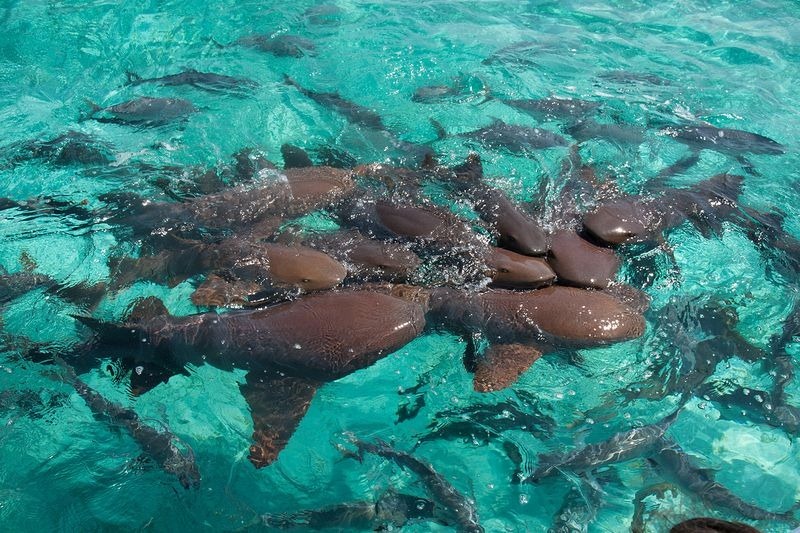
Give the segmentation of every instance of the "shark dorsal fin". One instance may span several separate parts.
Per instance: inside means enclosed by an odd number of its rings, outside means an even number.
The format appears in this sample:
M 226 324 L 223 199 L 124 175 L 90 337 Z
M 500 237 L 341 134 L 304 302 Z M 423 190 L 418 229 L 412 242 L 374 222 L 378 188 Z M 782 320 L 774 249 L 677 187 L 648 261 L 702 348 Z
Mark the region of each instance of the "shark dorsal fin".
M 169 312 L 161 300 L 153 296 L 149 296 L 135 301 L 131 307 L 128 316 L 128 321 L 135 323 L 139 323 L 160 316 L 168 315 Z

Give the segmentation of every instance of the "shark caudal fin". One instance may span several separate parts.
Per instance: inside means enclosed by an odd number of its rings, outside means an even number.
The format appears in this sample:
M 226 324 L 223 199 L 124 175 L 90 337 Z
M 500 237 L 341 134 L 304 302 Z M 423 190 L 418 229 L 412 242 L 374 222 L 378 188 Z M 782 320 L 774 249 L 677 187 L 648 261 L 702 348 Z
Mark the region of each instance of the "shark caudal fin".
M 126 82 L 127 85 L 136 85 L 141 82 L 143 78 L 137 74 L 131 71 L 126 71 L 125 73 L 127 81 Z
M 210 44 L 214 45 L 216 48 L 220 49 L 224 49 L 231 45 L 226 45 L 222 43 L 221 43 L 213 37 L 210 37 L 208 40 Z
M 491 101 L 496 99 L 492 93 L 490 88 L 488 84 L 484 79 L 479 76 L 476 76 L 478 80 L 480 80 L 482 87 L 480 91 L 477 94 L 483 95 L 483 100 L 477 103 L 478 106 L 483 105 Z
M 437 135 L 436 141 L 444 140 L 448 135 L 445 129 L 440 122 L 430 117 L 429 121 L 435 130 Z
M 300 85 L 292 78 L 288 75 L 284 73 L 283 76 L 283 81 L 285 85 L 293 86 L 299 88 L 300 88 Z
M 88 99 L 84 99 L 84 101 L 90 108 L 89 113 L 83 114 L 79 117 L 78 122 L 81 122 L 93 118 L 98 112 L 102 111 L 103 108 L 92 101 Z

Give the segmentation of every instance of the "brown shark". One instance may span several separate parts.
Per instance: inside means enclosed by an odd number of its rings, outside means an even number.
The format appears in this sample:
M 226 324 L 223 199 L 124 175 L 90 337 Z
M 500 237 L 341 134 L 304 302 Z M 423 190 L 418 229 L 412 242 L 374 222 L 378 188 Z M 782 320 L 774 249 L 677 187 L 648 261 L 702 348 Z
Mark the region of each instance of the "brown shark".
M 246 239 L 228 238 L 216 243 L 209 244 L 198 241 L 175 239 L 180 246 L 163 251 L 154 256 L 146 256 L 135 259 L 126 258 L 116 261 L 111 267 L 116 288 L 143 279 L 167 283 L 172 286 L 194 275 L 224 271 L 228 279 L 254 282 L 266 289 L 312 291 L 334 288 L 348 275 L 345 266 L 328 255 L 305 246 L 255 242 Z
M 183 203 L 163 202 L 153 202 L 142 199 L 125 198 L 132 212 L 120 218 L 120 222 L 130 225 L 135 233 L 158 235 L 168 233 L 175 229 L 190 229 L 203 228 L 213 231 L 229 231 L 258 229 L 261 234 L 276 230 L 284 217 L 298 216 L 333 202 L 353 190 L 354 184 L 349 171 L 329 167 L 289 168 L 282 173 L 273 170 L 273 179 L 263 179 L 256 183 L 236 186 L 217 193 L 199 197 Z
M 584 227 L 591 236 L 608 245 L 616 245 L 657 240 L 663 231 L 677 226 L 687 220 L 694 222 L 701 230 L 718 228 L 724 218 L 738 212 L 737 201 L 743 182 L 743 177 L 729 174 L 720 174 L 696 184 L 689 189 L 666 189 L 663 194 L 651 196 L 623 196 L 600 204 L 596 209 L 585 215 L 583 221 Z
M 386 200 L 358 203 L 351 210 L 340 215 L 342 221 L 354 223 L 362 230 L 378 238 L 408 240 L 419 254 L 446 261 L 446 270 L 457 272 L 458 282 L 471 281 L 490 277 L 495 287 L 521 289 L 541 287 L 552 282 L 554 278 L 553 271 L 542 259 L 531 257 L 488 245 L 485 238 L 474 231 L 467 222 L 447 209 L 427 203 L 415 203 L 402 199 L 396 203 Z M 445 283 L 452 282 L 449 278 Z
M 539 288 L 553 283 L 556 277 L 555 273 L 548 263 L 542 258 L 531 257 L 519 254 L 500 248 L 491 247 L 485 258 L 486 264 L 489 269 L 487 273 L 492 281 L 491 286 L 495 288 L 516 289 L 530 289 Z
M 370 365 L 414 339 L 425 328 L 425 312 L 420 304 L 372 291 L 343 291 L 320 293 L 264 309 L 233 311 L 225 314 L 207 313 L 183 317 L 157 316 L 119 325 L 112 325 L 87 317 L 77 317 L 80 321 L 94 329 L 101 343 L 135 347 L 138 366 L 131 376 L 133 388 L 137 379 L 150 379 L 149 386 L 155 385 L 159 367 L 168 367 L 173 371 L 162 373 L 167 377 L 188 363 L 199 364 L 208 363 L 225 370 L 236 368 L 248 370 L 246 381 L 240 388 L 251 409 L 254 425 L 253 443 L 250 448 L 250 460 L 258 468 L 271 464 L 286 445 L 300 420 L 304 415 L 317 388 L 327 381 L 334 380 Z
M 488 224 L 495 236 L 498 246 L 524 255 L 539 256 L 544 255 L 548 249 L 547 238 L 539 223 L 530 215 L 522 210 L 505 192 L 488 186 L 483 180 L 482 164 L 479 155 L 472 152 L 464 164 L 449 170 L 440 171 L 440 173 L 453 178 L 447 182 L 471 201 L 474 209 L 484 221 Z
M 410 248 L 407 244 L 368 238 L 356 230 L 344 230 L 340 231 L 303 235 L 282 234 L 279 242 L 296 242 L 322 251 L 347 265 L 349 278 L 361 281 L 369 280 L 374 281 L 381 280 L 397 282 L 408 282 L 413 273 L 421 265 L 421 260 Z
M 614 297 L 602 292 L 559 286 L 552 286 L 532 291 L 520 292 L 492 290 L 481 293 L 469 293 L 451 289 L 434 289 L 431 293 L 429 318 L 437 324 L 466 336 L 480 334 L 491 343 L 485 355 L 477 362 L 474 383 L 475 389 L 482 392 L 498 390 L 509 385 L 547 350 L 556 347 L 583 347 L 596 346 L 636 338 L 644 332 L 645 322 L 641 314 Z
M 554 233 L 551 237 L 548 263 L 556 273 L 559 283 L 587 288 L 606 289 L 616 276 L 620 265 L 620 260 L 612 250 L 593 245 L 572 231 L 567 230 Z
M 477 281 L 485 278 L 484 256 L 488 248 L 487 239 L 473 230 L 469 222 L 459 217 L 448 209 L 436 205 L 413 194 L 396 194 L 389 198 L 350 199 L 336 214 L 341 225 L 353 227 L 372 238 L 410 243 L 412 250 L 420 256 L 424 262 L 426 284 L 437 284 L 448 283 L 457 285 L 469 281 Z

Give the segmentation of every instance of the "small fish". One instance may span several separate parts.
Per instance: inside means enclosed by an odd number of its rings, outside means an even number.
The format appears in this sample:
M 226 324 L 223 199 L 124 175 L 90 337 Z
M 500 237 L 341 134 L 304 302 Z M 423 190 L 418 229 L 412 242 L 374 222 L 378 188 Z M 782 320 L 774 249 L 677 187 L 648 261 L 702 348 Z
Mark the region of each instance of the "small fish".
M 91 136 L 77 131 L 70 130 L 49 140 L 44 141 L 36 140 L 27 141 L 4 148 L 4 151 L 10 151 L 13 155 L 9 159 L 11 165 L 33 159 L 43 160 L 57 166 L 84 165 L 102 165 L 111 163 L 113 159 L 113 147 L 109 144 L 100 142 Z
M 710 125 L 698 125 L 694 126 L 669 126 L 661 129 L 662 134 L 670 137 L 695 149 L 708 149 L 734 156 L 746 153 L 769 155 L 780 155 L 785 153 L 785 147 L 776 141 L 762 135 L 732 128 L 720 128 Z
M 64 369 L 66 380 L 83 399 L 97 419 L 125 429 L 148 456 L 158 463 L 163 470 L 176 476 L 181 485 L 186 489 L 200 487 L 200 474 L 191 449 L 185 454 L 175 444 L 176 437 L 168 431 L 159 431 L 145 424 L 134 411 L 114 402 L 109 401 L 82 381 L 68 364 L 58 356 L 53 356 L 54 360 Z
M 69 399 L 69 395 L 64 393 L 56 393 L 52 392 L 48 395 L 42 391 L 37 391 L 26 389 L 5 389 L 0 392 L 0 416 L 4 417 L 13 414 L 20 416 L 26 416 L 32 419 L 40 419 L 52 410 L 65 404 Z
M 585 472 L 604 465 L 626 461 L 647 454 L 660 440 L 664 434 L 676 419 L 679 410 L 676 411 L 655 424 L 634 428 L 630 430 L 618 433 L 605 441 L 588 445 L 582 448 L 564 454 L 560 453 L 539 456 L 539 465 L 532 475 L 530 480 L 535 483 L 548 476 L 561 468 L 575 472 Z
M 244 46 L 272 54 L 278 57 L 293 57 L 298 58 L 314 52 L 316 48 L 314 42 L 308 39 L 291 35 L 282 34 L 277 36 L 259 35 L 253 35 L 240 38 L 233 43 L 233 45 Z
M 189 115 L 198 111 L 192 103 L 186 100 L 174 98 L 163 98 L 141 97 L 129 101 L 103 108 L 87 100 L 91 108 L 88 118 L 101 122 L 130 125 L 153 126 L 163 125 L 167 123 L 186 119 Z M 108 116 L 96 117 L 98 113 L 103 113 Z
M 6 273 L 5 269 L 0 266 L 0 305 L 3 305 L 28 292 L 39 287 L 45 287 L 50 288 L 56 286 L 56 282 L 48 276 L 25 270 L 11 274 Z
M 590 139 L 603 139 L 618 145 L 629 145 L 638 146 L 644 141 L 645 129 L 637 126 L 626 124 L 602 124 L 592 120 L 583 120 L 564 128 L 564 131 L 580 143 L 584 142 Z
M 650 462 L 656 464 L 664 474 L 675 481 L 684 489 L 697 495 L 708 505 L 713 508 L 724 507 L 732 510 L 745 517 L 755 520 L 772 520 L 796 522 L 793 515 L 793 509 L 782 513 L 768 511 L 741 499 L 715 480 L 712 471 L 698 467 L 692 458 L 676 443 L 662 436 L 656 444 L 660 451 L 649 458 Z
M 418 444 L 438 439 L 451 440 L 458 439 L 472 443 L 485 444 L 507 431 L 522 429 L 530 433 L 539 440 L 546 440 L 552 437 L 555 421 L 541 410 L 536 399 L 532 397 L 526 398 L 524 391 L 518 390 L 519 400 L 510 399 L 496 403 L 476 404 L 464 409 L 453 409 L 437 412 L 427 428 L 428 432 L 418 440 Z
M 648 349 L 660 355 L 647 365 L 647 374 L 649 378 L 642 382 L 631 385 L 622 393 L 630 399 L 637 398 L 660 399 L 670 394 L 698 395 L 698 389 L 705 380 L 713 374 L 720 363 L 734 357 L 751 362 L 767 359 L 765 352 L 752 344 L 737 330 L 739 320 L 735 310 L 730 305 L 713 298 L 692 297 L 679 299 L 675 298 L 658 310 L 649 313 L 650 322 L 656 325 L 654 339 L 663 339 Z
M 190 69 L 175 74 L 152 78 L 143 78 L 137 74 L 130 71 L 126 72 L 127 80 L 127 84 L 133 86 L 149 83 L 167 86 L 189 85 L 199 89 L 210 91 L 224 90 L 253 89 L 258 87 L 258 83 L 252 80 L 211 73 L 200 72 L 194 69 Z
M 412 101 L 419 103 L 431 103 L 440 101 L 446 98 L 458 95 L 460 92 L 460 88 L 446 85 L 431 85 L 417 88 L 412 95 Z
M 418 476 L 435 505 L 441 506 L 443 511 L 452 521 L 457 531 L 463 533 L 484 533 L 484 529 L 479 523 L 475 504 L 463 495 L 429 464 L 416 458 L 409 454 L 396 450 L 384 441 L 378 440 L 374 445 L 357 439 L 353 439 L 353 443 L 357 446 L 359 459 L 364 452 L 380 456 L 393 461 L 400 466 L 413 472 Z
M 789 404 L 779 403 L 778 398 L 766 391 L 739 387 L 735 387 L 731 390 L 718 390 L 725 387 L 723 383 L 709 383 L 702 386 L 695 391 L 696 396 L 712 401 L 718 404 L 722 416 L 734 420 L 739 420 L 744 416 L 758 423 L 766 423 L 774 427 L 782 428 L 790 435 L 800 435 L 800 409 Z
M 343 10 L 337 6 L 332 4 L 322 4 L 308 8 L 303 14 L 303 17 L 307 20 L 309 24 L 316 25 L 339 25 L 344 14 Z
M 791 311 L 784 321 L 781 333 L 773 337 L 770 343 L 772 355 L 770 359 L 771 372 L 775 373 L 775 383 L 772 391 L 776 402 L 784 405 L 786 401 L 785 387 L 793 381 L 795 375 L 793 362 L 794 358 L 787 347 L 793 343 L 795 338 L 800 336 L 800 301 L 796 301 Z M 800 418 L 797 423 L 800 424 Z
M 553 147 L 567 146 L 567 141 L 559 135 L 546 129 L 507 124 L 496 118 L 490 125 L 471 132 L 464 133 L 457 135 L 474 140 L 492 148 L 501 148 L 516 154 L 525 154 L 535 150 Z M 438 133 L 440 139 L 448 136 L 443 128 L 435 121 L 431 120 Z
M 596 110 L 601 105 L 597 102 L 569 98 L 549 97 L 540 99 L 516 99 L 500 100 L 505 104 L 515 108 L 541 120 L 551 120 L 578 119 L 583 117 Z
M 261 521 L 265 526 L 282 529 L 302 528 L 315 530 L 333 528 L 340 530 L 344 528 L 365 531 L 390 531 L 394 528 L 400 528 L 410 522 L 420 520 L 435 520 L 436 506 L 430 500 L 390 490 L 380 496 L 377 502 L 361 501 L 333 505 L 317 509 L 310 509 L 290 513 L 261 515 Z
M 304 87 L 287 75 L 284 74 L 284 83 L 296 88 L 304 95 L 324 107 L 332 110 L 342 115 L 350 122 L 354 124 L 377 130 L 385 131 L 386 129 L 380 116 L 372 110 L 345 99 L 337 93 L 333 92 L 324 93 L 311 90 Z
M 636 84 L 645 83 L 656 86 L 669 86 L 673 84 L 668 80 L 652 74 L 640 73 L 619 70 L 602 73 L 597 76 L 598 78 L 620 84 Z
M 484 82 L 476 76 L 471 76 L 461 75 L 454 78 L 452 85 L 430 85 L 417 88 L 413 94 L 411 100 L 417 103 L 431 104 L 440 102 L 444 100 L 464 95 L 473 94 L 483 94 L 485 101 L 490 99 L 488 88 Z
M 551 45 L 534 41 L 520 41 L 522 42 L 513 43 L 497 51 L 482 61 L 484 65 L 502 64 L 503 65 L 527 68 L 540 66 L 531 58 L 543 52 L 553 51 Z

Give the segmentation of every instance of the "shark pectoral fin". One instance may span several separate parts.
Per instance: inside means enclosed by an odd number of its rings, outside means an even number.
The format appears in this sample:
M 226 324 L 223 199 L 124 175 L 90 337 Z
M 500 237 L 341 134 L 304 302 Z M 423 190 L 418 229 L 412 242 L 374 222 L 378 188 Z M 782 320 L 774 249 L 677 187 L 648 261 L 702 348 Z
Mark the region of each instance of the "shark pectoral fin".
M 284 169 L 313 167 L 314 165 L 307 152 L 302 148 L 289 144 L 283 144 L 280 149 L 284 162 Z
M 272 464 L 288 442 L 297 426 L 309 407 L 312 398 L 320 384 L 318 381 L 299 377 L 284 376 L 277 373 L 256 373 L 252 372 L 247 375 L 245 383 L 240 385 L 240 389 L 250 408 L 254 426 L 253 443 L 250 447 L 249 459 L 257 469 Z
M 178 374 L 189 375 L 188 371 L 182 365 L 178 365 L 169 360 L 157 361 L 159 362 L 150 361 L 139 364 L 129 361 L 125 362 L 125 366 L 132 367 L 130 378 L 130 391 L 133 396 L 139 396 L 149 391 L 162 383 L 167 383 L 171 377 Z
M 478 392 L 488 392 L 500 390 L 510 385 L 542 355 L 541 351 L 533 346 L 520 344 L 500 344 L 498 345 L 490 345 L 487 349 L 485 355 L 477 363 L 473 384 L 474 390 Z
M 261 285 L 256 291 L 252 291 L 247 292 L 243 307 L 248 308 L 259 308 L 284 302 L 294 296 L 298 296 L 302 292 L 298 289 L 293 291 L 278 287 L 268 287 Z
M 61 284 L 53 286 L 46 291 L 47 294 L 53 294 L 66 301 L 81 308 L 83 312 L 89 312 L 95 309 L 103 299 L 107 292 L 107 286 L 105 282 L 100 282 L 90 285 L 84 282 L 72 285 Z

